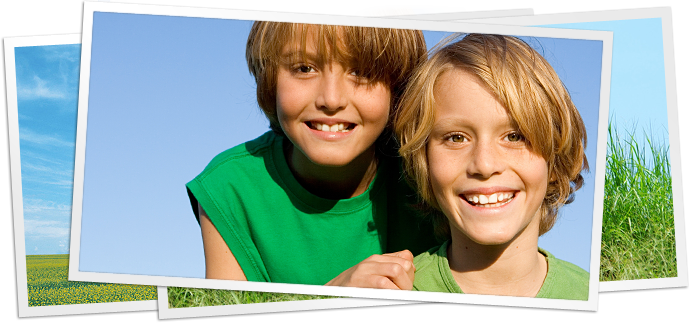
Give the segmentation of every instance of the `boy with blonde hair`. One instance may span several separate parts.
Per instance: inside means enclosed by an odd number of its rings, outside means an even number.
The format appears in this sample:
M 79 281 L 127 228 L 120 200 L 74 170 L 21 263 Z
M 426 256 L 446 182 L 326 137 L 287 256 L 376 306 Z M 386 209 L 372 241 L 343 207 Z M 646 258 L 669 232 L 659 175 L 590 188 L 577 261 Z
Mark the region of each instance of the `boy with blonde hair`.
M 589 273 L 571 263 L 557 259 L 553 255 L 538 247 L 538 237 L 552 228 L 561 205 L 572 202 L 574 192 L 582 186 L 583 178 L 580 173 L 588 168 L 584 150 L 586 143 L 586 132 L 584 124 L 566 89 L 553 69 L 544 58 L 522 40 L 514 37 L 495 35 L 469 34 L 461 40 L 441 48 L 415 73 L 403 97 L 400 110 L 395 121 L 395 131 L 401 143 L 400 153 L 404 160 L 406 173 L 431 211 L 437 233 L 448 241 L 416 257 L 414 290 L 587 300 Z

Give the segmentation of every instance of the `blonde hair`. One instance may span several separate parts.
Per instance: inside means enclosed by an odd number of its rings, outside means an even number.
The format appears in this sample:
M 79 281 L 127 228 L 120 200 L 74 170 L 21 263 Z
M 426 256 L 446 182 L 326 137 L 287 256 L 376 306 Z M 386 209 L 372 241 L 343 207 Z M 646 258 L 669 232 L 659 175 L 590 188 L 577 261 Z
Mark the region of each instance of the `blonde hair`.
M 305 56 L 307 37 L 310 32 L 315 36 L 318 58 L 323 62 L 336 61 L 357 71 L 359 76 L 371 83 L 383 82 L 391 91 L 391 114 L 392 114 L 409 78 L 415 67 L 426 59 L 426 46 L 422 32 L 418 30 L 413 30 L 348 26 L 321 25 L 260 21 L 255 21 L 252 27 L 247 42 L 245 54 L 250 73 L 254 76 L 257 86 L 257 99 L 260 107 L 269 120 L 271 129 L 282 134 L 276 111 L 276 88 L 278 67 L 285 60 L 281 56 L 286 45 L 291 44 Z
M 411 79 L 400 102 L 401 106 L 395 118 L 394 129 L 401 146 L 400 153 L 404 161 L 404 167 L 407 178 L 417 189 L 424 205 L 440 211 L 429 180 L 426 146 L 435 121 L 434 106 L 434 88 L 438 79 L 444 72 L 457 68 L 477 76 L 493 93 L 496 99 L 505 107 L 532 151 L 545 159 L 548 165 L 549 181 L 543 202 L 539 236 L 550 230 L 555 222 L 560 207 L 573 201 L 575 191 L 583 185 L 582 171 L 588 169 L 588 164 L 584 151 L 587 139 L 584 123 L 567 90 L 549 63 L 525 42 L 515 37 L 498 35 L 468 34 L 461 40 L 441 48 L 434 52 L 429 60 L 420 66 Z M 445 238 L 449 238 L 449 225 L 445 215 L 432 212 L 437 234 Z

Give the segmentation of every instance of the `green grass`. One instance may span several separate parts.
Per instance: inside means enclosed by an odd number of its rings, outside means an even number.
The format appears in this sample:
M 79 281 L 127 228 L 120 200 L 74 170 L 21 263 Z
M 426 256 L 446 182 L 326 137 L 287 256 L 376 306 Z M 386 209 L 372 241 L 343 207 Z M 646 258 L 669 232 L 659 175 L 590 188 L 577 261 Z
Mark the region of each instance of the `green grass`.
M 174 287 L 167 287 L 168 299 L 168 304 L 169 308 L 199 307 L 206 306 L 231 305 L 273 302 L 292 301 L 336 298 L 331 296 L 323 296 L 311 295 L 258 292 L 223 290 Z
M 28 306 L 43 306 L 77 304 L 98 303 L 151 300 L 157 300 L 157 291 L 155 286 L 124 285 L 118 284 L 79 282 L 68 281 L 68 263 L 69 255 L 64 254 L 60 255 L 26 255 Z
M 649 135 L 645 134 L 645 141 L 641 143 L 636 140 L 633 129 L 621 137 L 615 127 L 610 124 L 608 130 L 607 164 L 605 178 L 605 191 L 600 272 L 600 281 L 611 281 L 645 279 L 677 276 L 673 204 L 671 173 L 668 148 L 655 142 Z

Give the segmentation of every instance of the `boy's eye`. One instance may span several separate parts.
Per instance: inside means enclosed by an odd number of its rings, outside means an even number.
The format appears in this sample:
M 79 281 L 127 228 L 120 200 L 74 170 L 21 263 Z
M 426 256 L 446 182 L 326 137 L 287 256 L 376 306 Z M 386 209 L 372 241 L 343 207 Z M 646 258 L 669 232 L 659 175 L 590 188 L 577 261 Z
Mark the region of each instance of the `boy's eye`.
M 295 69 L 296 72 L 303 73 L 310 73 L 314 71 L 314 68 L 310 67 L 312 66 L 305 65 L 301 65 L 296 68 Z
M 303 66 L 298 67 L 297 70 L 303 73 L 310 73 L 314 71 L 314 69 L 310 66 L 303 65 Z
M 522 141 L 524 140 L 524 136 L 522 134 L 515 132 L 508 134 L 505 138 L 505 140 L 512 142 L 517 142 Z
M 364 78 L 364 73 L 363 73 L 359 70 L 351 70 L 349 73 L 350 75 L 356 79 L 357 83 L 361 84 L 365 84 L 369 83 L 369 79 L 365 77 Z
M 449 136 L 448 140 L 455 143 L 459 143 L 467 141 L 467 138 L 461 135 L 455 134 L 457 135 L 453 135 Z

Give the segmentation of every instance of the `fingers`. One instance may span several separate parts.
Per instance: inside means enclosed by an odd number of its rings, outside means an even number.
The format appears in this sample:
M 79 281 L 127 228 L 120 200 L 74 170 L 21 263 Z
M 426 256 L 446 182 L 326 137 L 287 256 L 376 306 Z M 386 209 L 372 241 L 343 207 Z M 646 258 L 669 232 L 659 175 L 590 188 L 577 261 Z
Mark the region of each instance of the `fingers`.
M 411 261 L 405 260 L 401 258 L 393 259 L 394 257 L 388 256 L 392 262 L 384 262 L 376 263 L 372 270 L 377 277 L 381 277 L 385 279 L 381 279 L 377 278 L 377 282 L 379 286 L 374 286 L 374 288 L 382 288 L 406 290 L 411 290 L 413 286 L 414 276 L 414 267 Z M 381 285 L 390 286 L 391 282 L 396 288 L 386 287 L 379 287 Z
M 411 264 L 405 265 L 402 259 L 390 256 L 377 255 L 376 257 L 371 257 L 359 264 L 350 278 L 349 286 L 370 288 L 389 289 L 411 290 L 414 277 L 414 270 L 411 277 L 408 273 L 410 267 L 411 269 Z
M 408 250 L 405 250 L 394 253 L 388 254 L 384 254 L 384 256 L 393 256 L 403 260 L 404 261 L 397 261 L 397 263 L 401 265 L 405 271 L 408 276 L 410 281 L 414 281 L 414 274 L 416 269 L 413 262 L 414 257 L 412 253 Z
M 388 266 L 379 268 L 379 273 L 392 279 L 396 282 L 396 281 L 404 283 L 401 277 L 404 273 L 406 275 L 411 283 L 414 279 L 415 268 L 413 262 L 414 257 L 409 250 L 404 250 L 399 252 L 380 255 L 373 255 L 367 259 L 380 263 L 385 263 L 396 264 L 399 266 Z M 404 271 L 400 273 L 399 268 Z M 406 289 L 405 287 L 400 289 Z
M 380 255 L 373 255 L 339 275 L 326 285 L 330 285 L 371 288 L 394 289 L 411 290 L 413 285 L 415 268 L 413 262 L 413 256 L 409 251 L 405 250 L 400 252 Z
M 413 267 L 413 261 L 414 257 L 412 253 L 408 250 L 404 250 L 394 253 L 384 254 L 384 256 L 386 255 L 398 257 L 403 259 L 409 262 Z

